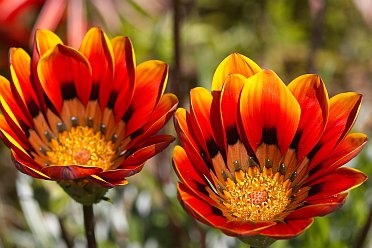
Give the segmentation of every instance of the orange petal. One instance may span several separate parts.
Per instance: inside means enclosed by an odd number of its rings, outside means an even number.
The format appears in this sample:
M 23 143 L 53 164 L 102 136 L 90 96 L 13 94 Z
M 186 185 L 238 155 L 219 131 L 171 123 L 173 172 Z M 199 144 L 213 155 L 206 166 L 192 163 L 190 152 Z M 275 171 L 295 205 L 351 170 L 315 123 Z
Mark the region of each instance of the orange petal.
M 335 170 L 331 173 L 321 177 L 305 186 L 311 186 L 308 197 L 305 201 L 308 201 L 325 198 L 334 195 L 338 194 L 347 190 L 349 190 L 358 186 L 367 180 L 367 176 L 363 173 L 355 169 L 343 167 Z
M 324 175 L 334 170 L 347 163 L 359 153 L 366 144 L 368 139 L 366 135 L 361 133 L 353 133 L 347 135 L 330 153 L 327 158 L 327 159 L 315 166 L 309 171 L 310 177 L 307 181 L 311 181 Z
M 12 160 L 16 168 L 21 172 L 35 178 L 48 180 L 51 179 L 50 177 L 41 172 L 41 168 L 34 163 L 35 162 L 29 162 L 31 161 L 21 159 L 17 154 L 12 151 Z
M 104 179 L 99 176 L 95 175 L 92 175 L 90 178 L 90 180 L 94 182 L 103 187 L 105 187 L 110 188 L 118 186 L 123 186 L 129 183 L 128 182 L 128 181 L 124 179 L 115 181 L 108 181 Z
M 249 78 L 247 82 L 244 86 L 241 95 L 240 106 L 240 110 L 243 126 L 251 146 L 254 152 L 260 143 L 271 144 L 278 144 L 282 154 L 286 152 L 296 132 L 300 118 L 301 110 L 299 104 L 288 89 L 276 74 L 272 71 L 268 70 L 264 70 Z
M 42 168 L 42 172 L 47 175 L 53 180 L 72 180 L 86 177 L 97 174 L 98 173 L 102 171 L 102 169 L 97 167 L 92 167 L 77 165 L 70 165 L 68 166 L 49 166 Z
M 92 70 L 92 90 L 90 93 L 90 100 L 94 100 L 99 99 L 100 106 L 102 112 L 107 105 L 113 86 L 114 67 L 113 56 L 113 52 L 111 44 L 109 40 L 104 32 L 98 28 L 94 27 L 89 30 L 86 34 L 79 49 L 80 52 L 85 55 L 89 62 L 91 66 Z
M 260 235 L 271 237 L 277 239 L 288 239 L 299 235 L 305 231 L 306 229 L 310 227 L 313 222 L 313 218 L 306 218 L 308 219 L 291 220 L 287 220 L 284 222 L 277 223 L 277 224 L 264 230 L 260 231 Z
M 213 77 L 212 84 L 212 91 L 220 91 L 222 88 L 226 78 L 230 74 L 240 74 L 247 78 L 261 71 L 261 69 L 256 63 L 245 56 L 237 53 L 233 53 L 227 57 L 220 63 L 215 72 Z
M 128 109 L 126 113 L 123 118 L 127 125 L 126 135 L 130 135 L 135 131 L 141 128 L 144 124 L 149 118 L 154 110 L 160 98 L 163 93 L 166 83 L 168 75 L 168 65 L 163 62 L 155 60 L 151 60 L 140 64 L 136 69 L 136 81 L 134 94 L 132 100 Z
M 42 85 L 47 95 L 59 113 L 62 109 L 63 101 L 78 97 L 85 106 L 88 102 L 92 86 L 91 71 L 89 63 L 80 52 L 67 46 L 57 45 L 53 50 L 49 50 L 39 61 L 37 71 Z
M 288 86 L 289 89 L 297 100 L 301 108 L 301 116 L 299 125 L 295 136 L 291 144 L 291 148 L 296 149 L 299 162 L 309 153 L 318 142 L 326 126 L 328 118 L 328 94 L 324 85 L 320 77 L 316 75 L 310 74 L 301 76 L 293 80 Z
M 264 229 L 276 224 L 272 222 L 262 222 L 256 223 L 244 222 L 240 222 L 230 221 L 225 218 L 222 213 L 219 209 L 213 206 L 208 204 L 197 196 L 192 193 L 184 184 L 178 183 L 178 191 L 179 199 L 185 210 L 189 212 L 192 216 L 203 223 L 207 224 L 213 227 L 221 230 L 225 233 L 231 236 L 248 236 L 255 235 L 260 232 Z
M 196 87 L 190 91 L 190 115 L 193 120 L 192 124 L 196 124 L 193 127 L 197 134 L 198 142 L 202 145 L 204 149 L 206 148 L 208 152 L 210 157 L 212 158 L 220 151 L 224 151 L 224 143 L 222 134 L 222 129 L 221 116 L 218 109 L 219 109 L 218 103 L 215 102 L 212 96 L 209 91 L 204 88 L 200 87 Z
M 59 44 L 63 44 L 62 40 L 54 33 L 51 31 L 44 29 L 40 29 L 36 31 L 35 36 L 35 40 L 36 50 L 40 58 L 41 57 L 49 50 L 52 49 Z
M 319 142 L 309 154 L 308 157 L 312 160 L 308 168 L 311 169 L 327 157 L 334 148 L 347 134 L 353 126 L 360 108 L 362 97 L 360 94 L 351 92 L 347 93 L 342 93 L 335 96 L 330 99 L 329 116 L 326 128 L 324 133 Z
M 115 116 L 117 122 L 122 118 L 124 114 L 127 110 L 132 98 L 134 90 L 135 76 L 135 68 L 136 64 L 135 60 L 135 56 L 130 39 L 126 37 L 117 37 L 111 40 L 113 49 L 114 59 L 114 68 L 113 89 L 111 93 L 110 99 L 108 103 L 108 107 L 114 108 Z
M 294 211 L 289 215 L 285 218 L 288 219 L 304 219 L 313 217 L 318 216 L 323 216 L 328 214 L 332 212 L 341 207 L 344 203 L 348 194 L 349 193 L 344 193 L 337 195 L 327 198 L 311 202 L 306 202 L 306 205 Z

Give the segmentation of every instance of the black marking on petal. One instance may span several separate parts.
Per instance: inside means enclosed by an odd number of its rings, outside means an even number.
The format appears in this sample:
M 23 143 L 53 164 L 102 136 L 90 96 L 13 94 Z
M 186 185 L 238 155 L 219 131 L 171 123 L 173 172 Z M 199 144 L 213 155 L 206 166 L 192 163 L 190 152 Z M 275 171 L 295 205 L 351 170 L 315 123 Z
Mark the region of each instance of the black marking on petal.
M 27 106 L 32 118 L 36 117 L 39 114 L 40 110 L 39 108 L 33 99 L 29 99 L 31 100 L 26 102 Z
M 100 131 L 102 134 L 106 134 L 107 130 L 107 128 L 105 124 L 101 124 L 100 127 Z
M 57 129 L 59 133 L 60 131 L 60 133 L 66 130 L 66 127 L 64 123 L 62 122 L 57 122 Z
M 312 160 L 318 151 L 321 149 L 322 145 L 323 144 L 318 143 L 311 151 L 307 156 L 309 159 L 310 160 Z
M 299 143 L 302 136 L 302 130 L 298 130 L 295 135 L 290 145 L 290 149 L 291 148 L 295 150 L 298 148 Z
M 212 209 L 213 214 L 220 216 L 224 215 L 223 214 L 223 212 L 219 209 L 213 206 L 211 206 L 211 211 Z
M 53 137 L 52 136 L 49 131 L 44 131 L 44 135 L 48 142 L 50 142 Z
M 73 99 L 77 97 L 77 93 L 75 88 L 73 80 L 69 82 L 62 82 L 61 90 L 62 94 L 62 98 L 65 100 L 68 100 Z
M 94 100 L 98 99 L 99 93 L 99 82 L 95 82 L 95 80 L 92 85 L 91 93 L 90 96 L 90 100 Z
M 87 119 L 87 126 L 91 128 L 93 127 L 94 123 L 93 124 L 93 119 L 90 115 Z
M 277 132 L 275 128 L 264 128 L 262 131 L 262 142 L 266 144 L 276 144 L 278 143 L 277 136 Z
M 239 136 L 238 131 L 235 125 L 230 127 L 229 126 L 226 130 L 226 133 L 227 141 L 229 145 L 235 144 L 239 139 Z
M 284 175 L 286 171 L 286 168 L 284 163 L 282 163 L 279 165 L 278 172 L 283 175 Z
M 218 154 L 219 150 L 217 145 L 214 140 L 210 138 L 211 139 L 208 139 L 206 143 L 208 151 L 208 154 L 209 152 L 211 158 L 215 157 Z
M 205 187 L 206 186 L 197 182 L 195 182 L 197 186 L 199 192 L 201 192 L 203 194 L 208 196 L 209 193 L 208 192 Z
M 132 116 L 134 112 L 133 107 L 131 106 L 129 106 L 127 110 L 122 119 L 123 121 L 127 123 L 130 119 Z
M 43 147 L 39 147 L 39 151 L 44 155 L 46 155 L 46 149 Z
M 317 184 L 313 186 L 312 186 L 310 190 L 309 191 L 308 196 L 312 196 L 321 192 L 322 190 L 323 185 L 321 184 Z
M 118 92 L 114 91 L 112 92 L 111 92 L 107 106 L 108 108 L 113 109 L 115 105 L 118 95 Z
M 265 159 L 265 167 L 268 168 L 272 168 L 273 164 L 271 160 L 269 159 Z
M 137 130 L 130 135 L 131 139 L 133 139 L 137 137 L 143 133 L 143 130 L 141 129 L 139 129 Z
M 111 140 L 114 144 L 117 140 L 118 138 L 118 136 L 116 133 L 112 135 Z
M 319 164 L 317 165 L 309 171 L 309 176 L 311 176 L 320 170 L 321 170 L 322 167 L 321 164 Z
M 79 121 L 78 117 L 74 116 L 73 116 L 70 118 L 72 127 L 75 127 L 79 125 Z
M 295 170 L 290 177 L 291 178 L 289 178 L 291 182 L 292 180 L 292 182 L 296 179 L 297 175 L 297 173 Z

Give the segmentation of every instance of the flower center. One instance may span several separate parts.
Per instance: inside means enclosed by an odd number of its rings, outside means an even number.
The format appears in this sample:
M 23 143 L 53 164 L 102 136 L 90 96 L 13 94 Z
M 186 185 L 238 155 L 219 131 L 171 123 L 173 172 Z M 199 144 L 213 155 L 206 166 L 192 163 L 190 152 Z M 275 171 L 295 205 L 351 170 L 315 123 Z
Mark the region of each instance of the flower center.
M 69 131 L 65 131 L 59 134 L 57 139 L 52 139 L 49 144 L 50 149 L 46 154 L 51 164 L 64 166 L 65 165 L 80 165 L 93 166 L 101 168 L 105 171 L 113 164 L 112 160 L 114 153 L 114 144 L 110 141 L 106 141 L 104 136 L 99 132 L 95 133 L 93 129 L 89 127 L 78 126 L 76 127 L 72 127 Z
M 279 215 L 285 210 L 290 201 L 290 196 L 292 191 L 289 187 L 289 180 L 283 183 L 283 177 L 278 173 L 269 176 L 265 169 L 263 173 L 256 167 L 253 168 L 251 168 L 246 172 L 242 170 L 235 172 L 235 179 L 234 181 L 229 178 L 225 179 L 226 186 L 224 192 L 224 199 L 223 204 L 226 208 L 228 214 L 236 220 L 243 221 L 248 221 L 259 222 L 280 219 Z

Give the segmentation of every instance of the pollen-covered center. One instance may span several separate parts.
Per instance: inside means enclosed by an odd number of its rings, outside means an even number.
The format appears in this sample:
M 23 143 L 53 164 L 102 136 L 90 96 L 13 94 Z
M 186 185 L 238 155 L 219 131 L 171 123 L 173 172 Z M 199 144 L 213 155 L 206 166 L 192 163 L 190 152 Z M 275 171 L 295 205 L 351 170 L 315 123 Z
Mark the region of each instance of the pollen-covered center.
M 251 168 L 246 172 L 242 170 L 235 172 L 235 179 L 234 181 L 229 178 L 227 178 L 225 182 L 224 199 L 223 204 L 226 208 L 228 214 L 236 220 L 243 221 L 249 221 L 258 222 L 274 220 L 278 219 L 278 215 L 282 213 L 290 202 L 289 198 L 292 191 L 289 187 L 289 179 L 284 183 L 278 172 L 274 175 L 269 175 L 260 171 L 257 167 Z
M 93 166 L 101 168 L 105 171 L 113 165 L 112 160 L 114 153 L 114 145 L 111 141 L 107 141 L 103 135 L 99 132 L 95 133 L 93 129 L 89 127 L 77 126 L 78 127 L 73 127 L 68 131 L 64 131 L 58 134 L 57 139 L 52 139 L 49 144 L 50 150 L 46 154 L 51 164 L 56 165 L 80 165 Z

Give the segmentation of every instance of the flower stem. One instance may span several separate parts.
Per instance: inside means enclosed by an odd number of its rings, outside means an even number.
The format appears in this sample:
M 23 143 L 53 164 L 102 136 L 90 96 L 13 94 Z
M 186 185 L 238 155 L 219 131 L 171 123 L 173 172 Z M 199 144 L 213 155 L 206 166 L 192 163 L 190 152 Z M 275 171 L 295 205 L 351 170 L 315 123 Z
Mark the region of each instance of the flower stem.
M 93 210 L 93 205 L 83 205 L 84 223 L 86 235 L 87 243 L 87 247 L 90 248 L 96 248 L 97 246 L 95 237 L 95 233 L 94 228 L 95 222 Z

